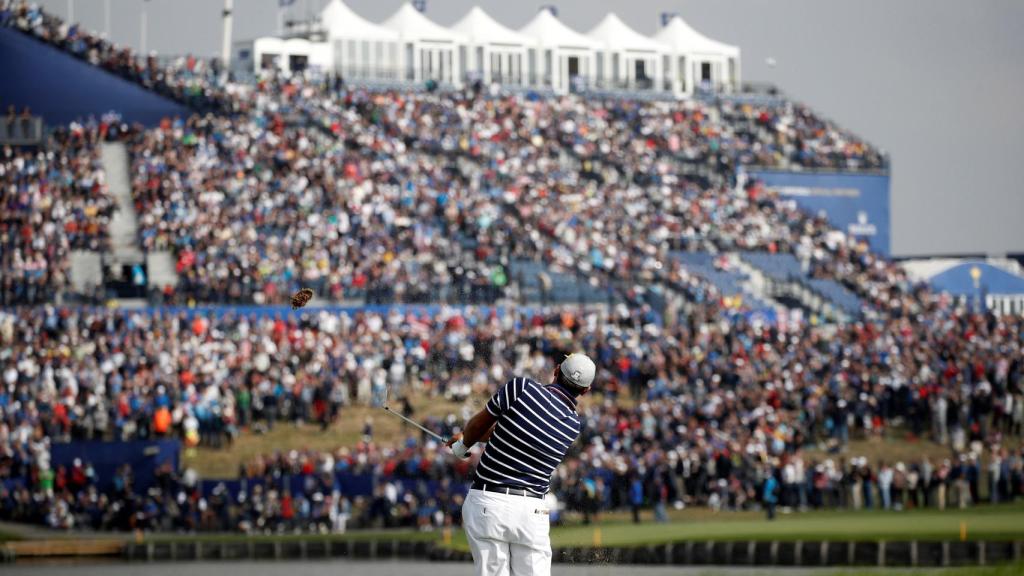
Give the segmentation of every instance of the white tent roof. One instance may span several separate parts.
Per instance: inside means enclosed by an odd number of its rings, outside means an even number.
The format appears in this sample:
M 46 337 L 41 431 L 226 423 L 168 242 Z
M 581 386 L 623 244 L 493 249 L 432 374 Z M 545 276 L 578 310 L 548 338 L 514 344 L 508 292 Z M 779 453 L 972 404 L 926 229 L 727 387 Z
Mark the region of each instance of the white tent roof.
M 293 38 L 281 38 L 273 36 L 267 36 L 253 40 L 254 45 L 259 49 L 263 51 L 268 51 L 273 50 L 280 51 L 284 49 L 297 50 L 306 50 L 314 43 L 307 39 L 299 37 Z
M 357 14 L 341 0 L 330 0 L 327 6 L 322 10 L 320 15 L 321 23 L 328 33 L 328 37 L 333 38 L 339 37 L 350 38 L 382 40 L 398 40 L 398 33 L 368 20 Z
M 594 28 L 587 33 L 589 37 L 604 44 L 608 48 L 629 51 L 668 52 L 668 47 L 637 32 L 624 23 L 616 14 L 609 12 Z
M 405 40 L 461 43 L 465 43 L 466 39 L 463 34 L 448 29 L 432 21 L 407 2 L 400 7 L 395 13 L 382 23 L 383 26 L 397 32 L 399 36 Z
M 473 7 L 457 22 L 451 26 L 452 30 L 464 34 L 472 42 L 478 44 L 496 44 L 522 46 L 531 46 L 536 43 L 533 38 L 515 31 L 501 24 L 495 20 L 480 7 Z
M 667 25 L 661 28 L 655 35 L 655 39 L 669 46 L 677 52 L 683 53 L 717 55 L 728 57 L 739 57 L 740 51 L 738 47 L 720 42 L 709 38 L 700 33 L 687 24 L 680 16 L 676 15 L 671 18 Z
M 542 9 L 533 19 L 520 29 L 520 33 L 532 37 L 540 46 L 555 47 L 567 47 L 587 49 L 598 49 L 602 46 L 596 41 L 570 28 L 557 19 L 548 9 Z

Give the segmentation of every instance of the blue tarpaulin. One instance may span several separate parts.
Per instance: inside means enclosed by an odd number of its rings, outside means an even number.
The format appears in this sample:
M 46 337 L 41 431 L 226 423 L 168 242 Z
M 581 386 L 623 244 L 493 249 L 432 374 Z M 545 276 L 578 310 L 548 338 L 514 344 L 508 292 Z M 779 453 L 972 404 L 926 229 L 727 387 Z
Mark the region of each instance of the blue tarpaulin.
M 120 468 L 127 464 L 132 468 L 135 492 L 142 493 L 154 484 L 156 468 L 168 464 L 176 471 L 179 465 L 180 443 L 176 440 L 159 440 L 147 441 L 139 440 L 119 442 L 88 441 L 64 443 L 56 443 L 51 446 L 52 467 L 55 470 L 62 466 L 70 469 L 76 458 L 92 464 L 96 474 L 96 483 L 99 489 L 105 491 L 114 488 L 114 478 Z

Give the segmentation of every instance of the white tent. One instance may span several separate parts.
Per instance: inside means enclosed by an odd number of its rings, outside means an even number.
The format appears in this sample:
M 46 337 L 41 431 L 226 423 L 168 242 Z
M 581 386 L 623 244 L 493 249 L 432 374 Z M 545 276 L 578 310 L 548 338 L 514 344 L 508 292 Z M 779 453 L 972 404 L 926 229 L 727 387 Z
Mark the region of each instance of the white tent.
M 671 64 L 669 68 L 669 76 L 672 81 L 674 91 L 681 93 L 692 93 L 696 85 L 704 84 L 715 90 L 738 91 L 740 83 L 740 51 L 738 47 L 710 39 L 689 26 L 679 15 L 671 18 L 667 24 L 655 34 L 655 39 L 667 45 L 671 51 Z
M 333 63 L 329 46 L 321 42 L 313 42 L 303 38 L 293 38 L 285 39 L 274 37 L 263 37 L 251 41 L 236 43 L 233 60 L 248 71 L 257 73 L 262 70 L 275 69 L 287 72 L 297 72 L 307 69 L 319 70 L 325 72 L 332 69 Z
M 480 7 L 472 7 L 467 14 L 450 28 L 455 31 L 462 34 L 467 38 L 468 48 L 468 60 L 466 65 L 470 74 L 486 83 L 499 82 L 508 85 L 523 85 L 527 83 L 527 67 L 528 49 L 536 43 L 531 37 L 519 33 L 497 22 Z
M 465 74 L 465 62 L 464 51 L 467 40 L 465 36 L 435 23 L 421 13 L 409 3 L 404 3 L 393 15 L 383 22 L 383 26 L 396 32 L 401 42 L 400 59 L 403 65 L 403 79 L 417 82 L 431 79 L 436 81 L 459 85 Z
M 334 69 L 345 78 L 397 79 L 400 72 L 398 65 L 399 37 L 397 32 L 374 23 L 358 15 L 341 0 L 331 0 L 320 14 L 320 23 L 331 45 L 334 61 Z
M 586 35 L 599 42 L 603 46 L 598 59 L 596 85 L 622 89 L 660 89 L 663 72 L 663 57 L 669 52 L 666 46 L 635 31 L 626 24 L 614 13 L 609 13 Z
M 533 38 L 537 46 L 536 50 L 531 50 L 528 67 L 531 71 L 531 84 L 540 87 L 549 87 L 558 92 L 566 92 L 574 82 L 581 81 L 585 82 L 596 75 L 596 52 L 603 47 L 600 43 L 570 28 L 561 22 L 548 9 L 542 9 L 533 19 L 520 29 L 520 33 Z
M 740 50 L 734 46 L 705 37 L 676 15 L 651 39 L 632 29 L 613 13 L 609 13 L 586 35 L 566 26 L 548 9 L 542 9 L 518 32 L 503 25 L 475 6 L 450 28 L 436 24 L 407 2 L 380 25 L 355 14 L 342 0 L 329 0 L 316 21 L 307 24 L 303 39 L 267 37 L 235 44 L 235 66 L 257 72 L 268 67 L 292 72 L 307 68 L 336 71 L 345 79 L 422 82 L 428 80 L 459 86 L 468 78 L 508 85 L 550 89 L 559 93 L 591 87 L 636 90 L 670 90 L 677 96 L 689 95 L 702 85 L 716 91 L 737 91 L 740 84 Z

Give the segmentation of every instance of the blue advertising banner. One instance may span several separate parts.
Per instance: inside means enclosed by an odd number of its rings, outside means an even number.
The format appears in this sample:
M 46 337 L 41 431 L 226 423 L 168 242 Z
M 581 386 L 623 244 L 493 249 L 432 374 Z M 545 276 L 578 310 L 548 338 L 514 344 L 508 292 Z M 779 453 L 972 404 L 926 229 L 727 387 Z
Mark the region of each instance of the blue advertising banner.
M 160 466 L 169 465 L 172 470 L 177 470 L 179 465 L 180 443 L 176 440 L 136 440 L 123 442 L 81 441 L 66 443 L 56 443 L 51 446 L 52 467 L 55 471 L 62 466 L 70 470 L 76 459 L 92 464 L 96 473 L 96 482 L 99 489 L 105 492 L 114 488 L 114 479 L 120 468 L 127 464 L 131 469 L 134 479 L 134 492 L 143 493 L 155 483 L 155 471 Z
M 834 227 L 847 233 L 867 240 L 873 250 L 886 256 L 890 256 L 890 176 L 885 174 L 805 172 L 792 172 L 746 169 L 745 174 L 762 182 L 769 188 L 776 191 L 784 198 L 795 200 L 800 207 L 812 214 L 824 212 Z

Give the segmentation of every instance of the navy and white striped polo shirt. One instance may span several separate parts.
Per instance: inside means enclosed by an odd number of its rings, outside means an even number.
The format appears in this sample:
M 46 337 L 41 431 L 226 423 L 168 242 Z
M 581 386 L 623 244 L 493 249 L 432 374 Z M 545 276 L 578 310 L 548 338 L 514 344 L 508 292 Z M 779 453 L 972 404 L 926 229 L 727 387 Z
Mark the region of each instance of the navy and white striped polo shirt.
M 545 494 L 549 488 L 551 476 L 581 432 L 581 425 L 574 398 L 557 385 L 543 386 L 528 378 L 514 378 L 505 384 L 486 404 L 486 409 L 498 419 L 491 437 L 484 450 L 476 470 L 477 479 L 481 482 L 523 487 L 537 494 Z

